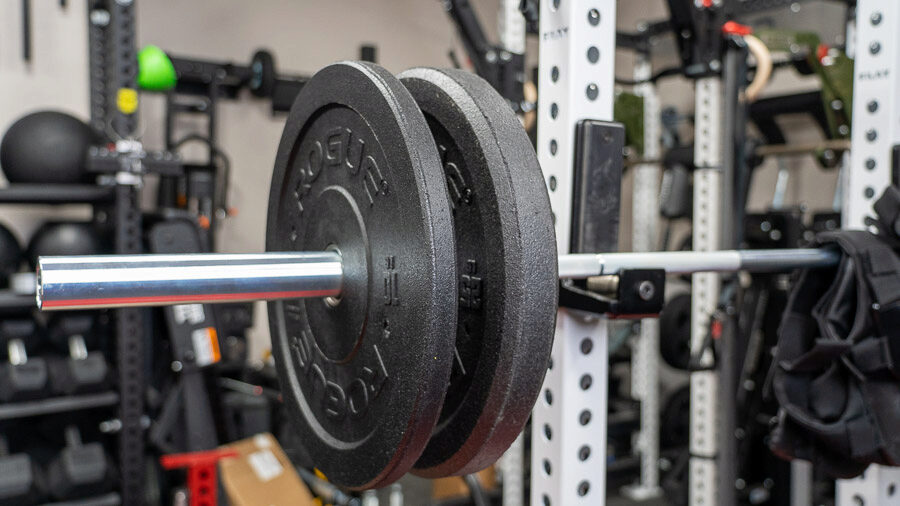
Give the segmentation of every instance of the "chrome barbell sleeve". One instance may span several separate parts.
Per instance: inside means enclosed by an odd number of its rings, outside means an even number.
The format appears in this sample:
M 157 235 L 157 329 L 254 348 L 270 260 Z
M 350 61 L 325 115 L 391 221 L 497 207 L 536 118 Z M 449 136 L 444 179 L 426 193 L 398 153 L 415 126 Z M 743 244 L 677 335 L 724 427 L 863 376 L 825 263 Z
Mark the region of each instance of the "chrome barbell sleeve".
M 285 299 L 289 298 L 338 296 L 341 290 L 343 273 L 340 255 L 334 252 L 300 252 L 294 253 L 232 254 L 121 255 L 93 256 L 43 257 L 38 259 L 36 296 L 38 308 L 45 310 L 86 309 L 122 307 Z

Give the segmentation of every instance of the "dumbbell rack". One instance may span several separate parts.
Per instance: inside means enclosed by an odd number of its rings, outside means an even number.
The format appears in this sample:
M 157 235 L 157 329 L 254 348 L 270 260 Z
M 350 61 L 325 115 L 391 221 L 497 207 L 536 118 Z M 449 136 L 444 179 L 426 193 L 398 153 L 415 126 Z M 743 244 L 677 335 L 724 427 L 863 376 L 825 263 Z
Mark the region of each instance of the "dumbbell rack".
M 103 184 L 53 185 L 14 185 L 0 189 L 0 204 L 84 204 L 93 206 L 96 216 L 103 216 L 113 232 L 115 253 L 139 253 L 142 245 L 140 195 L 144 154 L 139 143 L 130 140 L 136 129 L 136 103 L 130 108 L 129 100 L 136 100 L 135 80 L 137 71 L 135 47 L 134 6 L 132 1 L 91 0 L 87 3 L 90 67 L 90 122 L 93 128 L 119 140 L 115 152 L 104 152 L 90 161 L 99 164 L 115 163 L 116 170 L 99 169 L 110 174 L 102 176 Z M 144 375 L 144 323 L 146 310 L 129 308 L 116 310 L 114 330 L 115 368 L 117 391 L 0 405 L 0 419 L 19 418 L 98 408 L 116 408 L 119 445 L 115 460 L 120 476 L 120 492 L 115 501 L 124 504 L 143 504 L 144 468 L 145 464 L 143 415 Z M 34 296 L 2 292 L 0 296 L 0 308 L 34 308 Z
M 0 205 L 89 205 L 99 210 L 114 206 L 116 201 L 116 187 L 85 184 L 50 185 L 14 184 L 0 189 Z M 47 397 L 33 400 L 12 402 L 0 404 L 0 422 L 28 418 L 99 409 L 111 410 L 121 403 L 122 397 L 119 392 L 110 390 L 94 393 Z M 0 310 L 30 312 L 34 307 L 34 295 L 19 293 L 12 290 L 2 290 L 0 294 Z M 119 499 L 118 495 L 113 496 L 107 495 L 97 500 Z

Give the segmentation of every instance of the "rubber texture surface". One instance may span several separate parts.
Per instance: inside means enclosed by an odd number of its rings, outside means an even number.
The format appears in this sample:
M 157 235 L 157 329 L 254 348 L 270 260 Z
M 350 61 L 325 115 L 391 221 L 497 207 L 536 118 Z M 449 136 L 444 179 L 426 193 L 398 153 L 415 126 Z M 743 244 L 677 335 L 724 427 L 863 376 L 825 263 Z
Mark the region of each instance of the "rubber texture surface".
M 483 79 L 465 71 L 418 68 L 401 73 L 399 78 L 410 91 L 427 119 L 441 154 L 455 224 L 459 299 L 459 312 L 453 370 L 442 413 L 430 441 L 412 473 L 430 478 L 473 473 L 494 463 L 520 433 L 539 394 L 550 356 L 555 323 L 558 283 L 555 238 L 548 195 L 534 149 L 518 119 L 504 99 Z
M 344 283 L 340 300 L 309 299 L 268 303 L 273 350 L 284 397 L 305 452 L 332 483 L 352 489 L 381 488 L 404 475 L 420 457 L 440 413 L 450 372 L 457 313 L 457 289 L 452 221 L 439 155 L 424 118 L 410 94 L 397 78 L 375 64 L 343 62 L 322 69 L 303 87 L 290 112 L 277 154 L 269 202 L 266 249 L 272 251 L 311 251 L 335 248 L 343 255 Z

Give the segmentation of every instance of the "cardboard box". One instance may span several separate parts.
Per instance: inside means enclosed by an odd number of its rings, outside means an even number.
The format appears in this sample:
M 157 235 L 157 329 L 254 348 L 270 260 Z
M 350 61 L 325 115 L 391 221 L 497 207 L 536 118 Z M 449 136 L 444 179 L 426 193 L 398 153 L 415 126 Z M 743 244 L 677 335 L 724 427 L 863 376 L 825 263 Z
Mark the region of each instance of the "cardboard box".
M 219 460 L 219 475 L 231 505 L 236 506 L 278 506 L 311 505 L 315 504 L 312 495 L 300 478 L 292 464 L 274 437 L 266 432 L 253 437 L 226 445 L 221 448 L 235 450 L 240 454 L 236 457 Z

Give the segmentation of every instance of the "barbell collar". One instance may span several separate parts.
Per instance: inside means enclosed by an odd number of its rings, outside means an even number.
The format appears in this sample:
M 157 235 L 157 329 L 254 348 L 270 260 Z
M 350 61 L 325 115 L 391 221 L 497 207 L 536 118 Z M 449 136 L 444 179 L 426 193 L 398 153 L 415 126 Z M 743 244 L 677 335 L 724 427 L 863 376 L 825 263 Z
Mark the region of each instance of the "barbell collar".
M 38 308 L 46 311 L 57 310 L 88 309 L 287 299 L 311 297 L 339 297 L 343 275 L 340 255 L 334 251 L 248 254 L 202 254 L 39 257 L 36 296 Z M 575 279 L 617 274 L 628 269 L 662 269 L 671 274 L 687 274 L 699 272 L 732 272 L 743 270 L 754 272 L 773 272 L 804 268 L 818 268 L 836 265 L 840 258 L 839 252 L 827 249 L 781 249 L 777 250 L 733 250 L 706 252 L 673 252 L 578 254 L 560 255 L 559 260 L 559 278 Z

